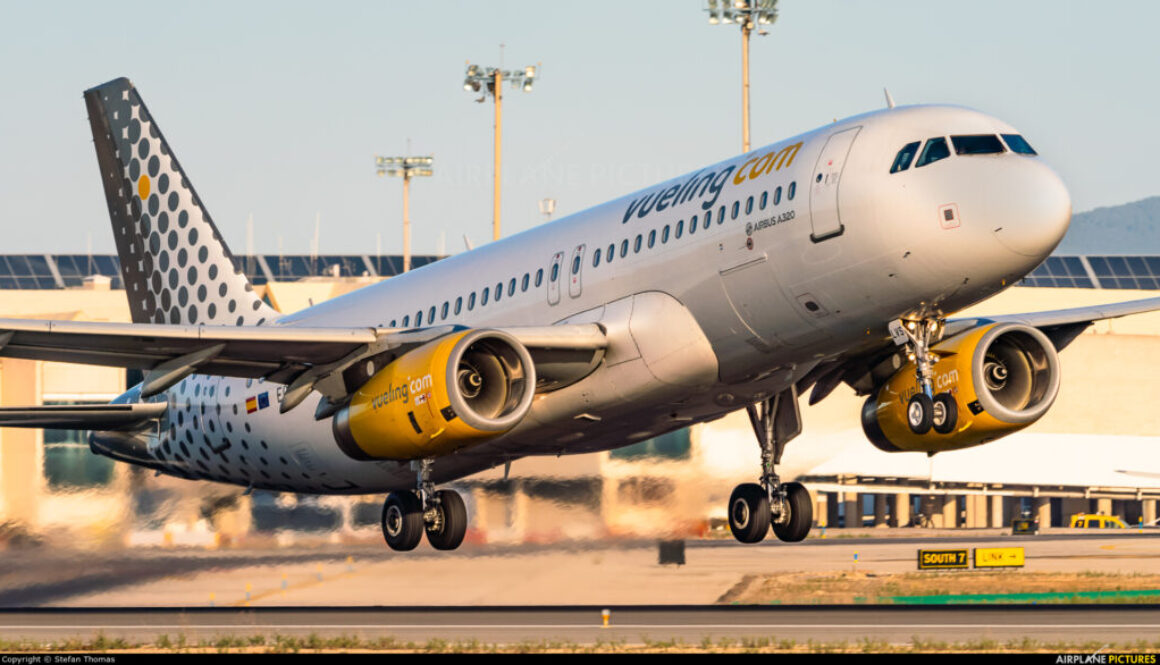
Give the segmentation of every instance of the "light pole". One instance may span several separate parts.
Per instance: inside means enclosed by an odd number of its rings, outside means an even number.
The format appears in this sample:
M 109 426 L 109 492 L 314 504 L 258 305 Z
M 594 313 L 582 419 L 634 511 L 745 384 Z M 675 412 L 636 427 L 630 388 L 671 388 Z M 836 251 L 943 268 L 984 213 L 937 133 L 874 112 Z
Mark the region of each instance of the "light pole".
M 776 21 L 778 15 L 777 8 L 777 0 L 707 0 L 707 9 L 710 25 L 736 23 L 740 25 L 742 36 L 742 118 L 743 152 L 750 151 L 749 94 L 749 39 L 751 31 L 758 25 L 770 25 Z M 767 35 L 767 30 L 760 29 L 758 35 Z
M 531 92 L 533 82 L 537 76 L 537 66 L 529 66 L 521 70 L 512 71 L 489 67 L 485 68 L 468 62 L 464 84 L 464 89 L 473 92 L 482 92 L 482 96 L 475 101 L 483 103 L 489 95 L 494 99 L 495 113 L 494 144 L 494 184 L 493 207 L 493 240 L 500 239 L 501 171 L 502 98 L 502 85 L 504 81 L 510 81 L 513 88 L 521 88 L 525 92 Z
M 389 157 L 376 156 L 376 173 L 380 176 L 403 177 L 403 272 L 409 271 L 411 266 L 411 233 L 409 215 L 409 182 L 412 176 L 433 176 L 433 156 L 411 156 Z

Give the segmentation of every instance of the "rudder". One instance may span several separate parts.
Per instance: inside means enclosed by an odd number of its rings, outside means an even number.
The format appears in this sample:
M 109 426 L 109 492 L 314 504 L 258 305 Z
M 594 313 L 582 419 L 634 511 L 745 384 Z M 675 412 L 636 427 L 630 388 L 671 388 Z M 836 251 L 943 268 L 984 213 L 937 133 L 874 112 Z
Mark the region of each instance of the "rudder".
M 124 77 L 90 89 L 84 94 L 132 318 L 135 323 L 201 324 L 213 325 L 259 325 L 279 315 L 258 297 L 246 277 L 234 267 L 231 253 L 176 158 L 131 82 Z

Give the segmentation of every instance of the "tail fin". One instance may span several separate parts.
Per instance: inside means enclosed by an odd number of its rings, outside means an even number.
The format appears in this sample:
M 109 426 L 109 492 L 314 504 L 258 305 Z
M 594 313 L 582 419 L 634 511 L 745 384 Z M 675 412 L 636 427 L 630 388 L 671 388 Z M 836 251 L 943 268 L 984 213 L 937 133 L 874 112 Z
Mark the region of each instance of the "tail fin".
M 142 323 L 257 325 L 276 317 L 278 313 L 258 298 L 245 276 L 234 267 L 230 252 L 176 158 L 131 82 L 124 77 L 87 90 L 84 94 L 133 322 Z

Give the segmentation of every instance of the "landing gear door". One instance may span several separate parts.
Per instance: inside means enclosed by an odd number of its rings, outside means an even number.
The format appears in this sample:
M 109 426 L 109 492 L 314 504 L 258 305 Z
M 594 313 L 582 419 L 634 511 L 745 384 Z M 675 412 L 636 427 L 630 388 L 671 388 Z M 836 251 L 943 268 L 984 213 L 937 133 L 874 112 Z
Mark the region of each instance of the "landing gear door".
M 844 230 L 839 209 L 839 196 L 840 180 L 851 146 L 861 127 L 855 127 L 830 135 L 819 157 L 811 176 L 810 208 L 812 230 L 811 241 L 818 242 L 841 235 Z
M 570 263 L 568 267 L 569 293 L 571 298 L 576 298 L 580 296 L 582 291 L 582 286 L 581 277 L 586 245 L 582 244 L 574 249 Z
M 549 271 L 547 285 L 547 290 L 548 304 L 553 305 L 559 304 L 560 299 L 560 285 L 562 277 L 564 256 L 564 252 L 558 252 L 553 256 Z

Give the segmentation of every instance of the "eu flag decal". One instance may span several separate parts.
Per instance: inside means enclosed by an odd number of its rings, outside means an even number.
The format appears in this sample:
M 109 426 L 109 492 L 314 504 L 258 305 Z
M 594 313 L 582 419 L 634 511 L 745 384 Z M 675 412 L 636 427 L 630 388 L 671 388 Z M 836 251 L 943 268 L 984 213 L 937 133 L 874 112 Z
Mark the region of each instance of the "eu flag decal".
M 257 396 L 258 409 L 264 409 L 270 406 L 268 392 L 263 392 Z

